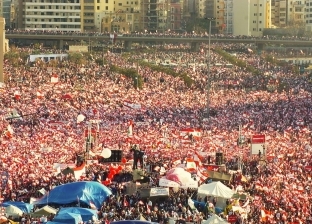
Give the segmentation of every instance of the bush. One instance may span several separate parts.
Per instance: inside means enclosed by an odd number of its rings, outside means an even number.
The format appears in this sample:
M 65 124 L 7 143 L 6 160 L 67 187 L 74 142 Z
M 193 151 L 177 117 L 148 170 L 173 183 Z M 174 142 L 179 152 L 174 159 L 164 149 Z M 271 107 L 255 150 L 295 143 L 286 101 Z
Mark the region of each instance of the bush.
M 157 65 L 146 62 L 141 61 L 138 63 L 142 66 L 149 67 L 151 70 L 164 73 L 170 75 L 174 77 L 179 77 L 183 80 L 185 85 L 190 88 L 194 83 L 194 81 L 191 77 L 186 74 L 188 73 L 179 73 L 175 72 L 172 68 L 164 67 L 166 66 Z
M 260 75 L 261 73 L 260 71 L 252 66 L 248 65 L 245 61 L 241 60 L 230 54 L 229 54 L 221 49 L 219 48 L 214 48 L 214 51 L 224 58 L 224 59 L 228 61 L 234 65 L 235 65 L 242 68 L 246 68 L 246 70 L 254 74 L 255 75 Z
M 139 88 L 142 89 L 143 85 L 143 80 L 142 76 L 137 73 L 136 69 L 131 68 L 129 69 L 122 68 L 115 65 L 111 65 L 110 67 L 111 71 L 119 73 L 127 77 L 128 78 L 132 79 L 133 83 L 133 85 L 135 88 Z

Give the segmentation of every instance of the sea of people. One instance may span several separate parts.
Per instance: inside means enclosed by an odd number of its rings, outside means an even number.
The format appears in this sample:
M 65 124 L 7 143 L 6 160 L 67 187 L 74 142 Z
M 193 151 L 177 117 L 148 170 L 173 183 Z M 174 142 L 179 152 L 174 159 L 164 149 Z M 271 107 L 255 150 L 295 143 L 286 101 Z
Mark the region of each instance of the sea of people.
M 147 157 L 146 163 L 150 167 L 160 166 L 168 170 L 176 165 L 175 161 L 184 161 L 196 153 L 202 156 L 202 163 L 215 162 L 215 152 L 223 153 L 227 167 L 234 167 L 239 162 L 243 173 L 246 177 L 246 182 L 239 178 L 233 178 L 227 185 L 234 189 L 240 184 L 251 196 L 249 213 L 247 219 L 237 215 L 237 223 L 312 223 L 312 207 L 310 191 L 312 162 L 311 147 L 311 78 L 308 73 L 298 74 L 292 68 L 266 62 L 264 56 L 247 51 L 246 46 L 216 43 L 212 45 L 210 73 L 211 88 L 209 96 L 210 108 L 209 117 L 204 115 L 207 104 L 207 70 L 205 66 L 207 62 L 206 45 L 201 46 L 204 50 L 197 52 L 178 52 L 173 44 L 174 51 L 150 51 L 121 54 L 107 52 L 105 60 L 111 65 L 136 69 L 144 81 L 141 88 L 131 79 L 110 69 L 109 64 L 99 65 L 96 59 L 103 57 L 102 53 L 93 52 L 93 59 L 81 64 L 74 63 L 70 59 L 61 61 L 55 67 L 39 60 L 30 66 L 26 62 L 15 67 L 11 64 L 9 59 L 5 61 L 4 70 L 7 82 L 1 86 L 0 105 L 0 125 L 2 134 L 0 148 L 0 170 L 2 174 L 1 195 L 4 201 L 12 200 L 29 202 L 30 197 L 40 198 L 39 190 L 44 188 L 48 191 L 60 184 L 76 181 L 73 175 L 55 175 L 54 164 L 74 164 L 78 154 L 84 152 L 86 139 L 84 134 L 90 120 L 100 120 L 98 142 L 102 147 L 122 150 L 124 159 L 131 160 L 130 148 L 134 143 L 141 148 Z M 153 200 L 141 198 L 139 194 L 127 195 L 123 183 L 131 180 L 131 167 L 121 163 L 123 176 L 110 184 L 115 196 L 106 201 L 100 210 L 101 222 L 126 219 L 135 219 L 142 215 L 145 219 L 164 224 L 172 217 L 180 222 L 193 222 L 200 223 L 211 215 L 209 197 L 201 200 L 209 206 L 192 210 L 188 203 L 188 197 L 194 196 L 194 189 L 170 191 L 170 198 Z M 177 66 L 171 68 L 178 72 L 184 72 L 194 80 L 193 87 L 187 87 L 181 77 L 174 77 L 163 72 L 155 71 L 138 60 L 154 63 L 165 63 L 169 61 Z M 256 134 L 266 135 L 265 157 L 260 159 L 258 155 L 250 156 L 250 143 L 237 144 L 239 136 L 243 136 L 247 139 Z M 260 71 L 261 75 L 256 75 L 244 68 L 231 64 L 216 52 L 217 48 L 234 51 L 237 58 Z M 91 165 L 82 180 L 98 181 L 105 180 L 110 164 Z M 180 131 L 186 128 L 200 129 L 201 137 L 187 141 L 180 138 Z M 157 186 L 157 181 L 160 176 L 158 172 L 152 172 L 150 186 Z M 133 123 L 133 135 L 129 137 L 129 122 Z M 81 122 L 77 122 L 78 115 L 82 115 L 86 118 Z M 35 223 L 29 218 L 24 218 L 24 223 Z M 51 77 L 57 77 L 58 83 L 51 82 Z M 95 152 L 101 149 L 94 147 Z M 285 85 L 289 88 L 279 88 Z

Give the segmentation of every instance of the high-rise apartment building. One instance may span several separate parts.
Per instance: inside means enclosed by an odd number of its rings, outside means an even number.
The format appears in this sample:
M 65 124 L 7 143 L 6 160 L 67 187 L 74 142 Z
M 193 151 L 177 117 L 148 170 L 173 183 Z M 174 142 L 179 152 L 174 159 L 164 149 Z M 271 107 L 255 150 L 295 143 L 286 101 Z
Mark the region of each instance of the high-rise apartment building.
M 243 0 L 239 1 L 233 1 L 233 35 L 244 35 L 261 36 L 265 28 L 271 28 L 271 0 Z
M 83 20 L 84 16 L 81 9 L 82 7 L 82 0 L 20 0 L 19 4 L 19 8 L 22 12 L 22 23 L 20 28 L 31 30 L 49 30 L 72 31 L 82 31 L 84 26 Z
M 305 3 L 306 3 L 305 6 L 305 24 L 306 22 L 305 27 L 306 31 L 311 32 L 312 32 L 312 0 L 306 0 Z
M 227 34 L 232 34 L 233 32 L 233 1 L 235 0 L 218 0 L 220 1 L 216 1 L 214 6 L 215 8 L 215 12 L 216 12 L 214 17 L 216 18 L 216 22 L 215 24 L 220 33 Z
M 6 22 L 5 23 L 5 27 L 6 29 L 11 27 L 11 22 L 10 24 L 11 20 L 10 16 L 11 4 L 11 0 L 1 0 L 0 3 L 0 16 L 4 18 Z
M 272 0 L 272 24 L 277 27 L 281 28 L 296 25 L 305 23 L 304 22 L 306 9 L 305 1 L 303 0 Z

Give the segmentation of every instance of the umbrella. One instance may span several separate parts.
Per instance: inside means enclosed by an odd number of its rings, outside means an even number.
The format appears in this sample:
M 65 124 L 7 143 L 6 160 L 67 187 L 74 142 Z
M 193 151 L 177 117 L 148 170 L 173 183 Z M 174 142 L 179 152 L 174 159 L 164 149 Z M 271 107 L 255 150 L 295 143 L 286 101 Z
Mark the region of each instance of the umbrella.
M 47 205 L 45 206 L 31 214 L 32 217 L 41 217 L 43 215 L 47 216 L 51 214 L 56 214 L 57 212 L 57 210 Z

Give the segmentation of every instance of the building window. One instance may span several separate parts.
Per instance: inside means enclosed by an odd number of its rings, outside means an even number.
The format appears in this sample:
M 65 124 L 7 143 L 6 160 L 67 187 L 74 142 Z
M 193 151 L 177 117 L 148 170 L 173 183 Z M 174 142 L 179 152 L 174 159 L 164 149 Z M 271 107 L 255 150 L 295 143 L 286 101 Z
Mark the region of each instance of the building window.
M 100 0 L 97 0 L 97 3 L 100 3 Z
M 118 3 L 118 6 L 122 6 L 122 3 Z
M 105 3 L 108 4 L 108 0 L 105 0 Z
M 262 22 L 263 21 L 259 21 L 260 25 Z
M 107 7 L 106 5 L 105 10 L 108 10 L 108 6 Z
M 97 10 L 100 10 L 100 6 L 97 6 Z

